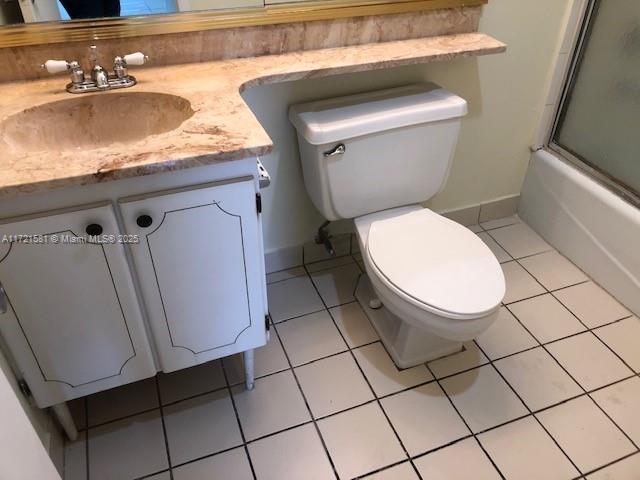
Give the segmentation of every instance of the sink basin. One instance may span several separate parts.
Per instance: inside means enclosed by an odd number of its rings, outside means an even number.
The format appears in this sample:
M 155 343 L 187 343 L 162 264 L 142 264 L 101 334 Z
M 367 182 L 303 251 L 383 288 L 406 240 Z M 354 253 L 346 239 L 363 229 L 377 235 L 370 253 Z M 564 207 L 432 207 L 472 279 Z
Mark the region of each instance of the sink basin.
M 115 143 L 127 143 L 139 141 L 149 136 L 169 132 L 175 129 L 194 114 L 189 101 L 181 97 L 168 94 L 144 92 L 132 92 L 128 93 L 104 93 L 93 95 L 83 95 L 30 108 L 6 118 L 0 125 L 0 138 L 14 152 L 54 151 L 105 147 Z

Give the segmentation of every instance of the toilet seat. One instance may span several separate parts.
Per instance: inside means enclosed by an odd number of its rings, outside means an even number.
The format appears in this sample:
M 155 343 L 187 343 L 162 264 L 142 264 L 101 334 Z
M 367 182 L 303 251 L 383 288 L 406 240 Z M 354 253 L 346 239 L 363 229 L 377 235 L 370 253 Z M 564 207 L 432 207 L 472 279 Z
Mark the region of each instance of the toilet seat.
M 505 295 L 505 282 L 501 267 L 493 254 L 480 238 L 466 228 L 427 209 L 417 206 L 410 206 L 371 214 L 356 220 L 359 232 L 366 231 L 366 254 L 371 272 L 388 288 L 402 299 L 417 307 L 447 318 L 464 320 L 481 317 L 496 310 Z

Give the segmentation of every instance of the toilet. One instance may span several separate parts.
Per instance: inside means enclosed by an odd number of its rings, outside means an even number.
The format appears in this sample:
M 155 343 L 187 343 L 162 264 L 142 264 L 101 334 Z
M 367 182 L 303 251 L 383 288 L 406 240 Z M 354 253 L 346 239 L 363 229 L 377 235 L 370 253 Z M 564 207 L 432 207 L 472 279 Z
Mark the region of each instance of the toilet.
M 359 279 L 356 296 L 397 366 L 406 368 L 460 351 L 464 342 L 474 339 L 489 327 L 496 318 L 505 292 L 505 281 L 499 262 L 480 238 L 468 229 L 420 205 L 440 191 L 447 180 L 463 116 L 468 112 L 465 100 L 432 83 L 425 83 L 295 105 L 289 109 L 289 118 L 297 130 L 305 186 L 316 208 L 329 220 L 354 219 L 356 232 L 367 275 Z

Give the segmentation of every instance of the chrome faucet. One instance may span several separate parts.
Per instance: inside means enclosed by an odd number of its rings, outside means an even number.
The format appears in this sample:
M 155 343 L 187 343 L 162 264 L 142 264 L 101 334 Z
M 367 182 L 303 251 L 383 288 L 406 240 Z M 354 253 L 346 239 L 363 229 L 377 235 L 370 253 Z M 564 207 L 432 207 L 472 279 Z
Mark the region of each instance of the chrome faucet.
M 90 48 L 90 60 L 92 69 L 91 70 L 91 78 L 97 88 L 101 90 L 109 88 L 109 76 L 107 71 L 101 66 L 97 63 L 98 59 L 97 46 L 93 45 Z
M 134 65 L 143 65 L 148 62 L 148 57 L 142 53 L 138 52 L 122 56 L 118 56 L 114 58 L 113 74 L 109 74 L 98 62 L 98 53 L 96 45 L 91 45 L 89 58 L 91 65 L 90 77 L 86 77 L 78 61 L 68 62 L 64 60 L 48 60 L 41 67 L 52 74 L 64 72 L 69 72 L 72 81 L 66 86 L 66 90 L 71 93 L 83 93 L 130 87 L 136 84 L 136 78 L 128 74 L 128 67 Z

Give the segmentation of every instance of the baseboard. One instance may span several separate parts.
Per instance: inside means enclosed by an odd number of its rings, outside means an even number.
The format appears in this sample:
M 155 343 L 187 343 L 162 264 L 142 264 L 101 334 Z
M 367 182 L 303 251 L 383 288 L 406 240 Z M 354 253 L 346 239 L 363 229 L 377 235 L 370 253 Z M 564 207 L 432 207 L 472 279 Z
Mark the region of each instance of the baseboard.
M 273 250 L 265 254 L 265 269 L 267 274 L 296 267 L 301 265 L 356 253 L 358 249 L 352 233 L 341 233 L 339 234 L 333 234 L 331 241 L 336 255 L 332 256 L 328 253 L 324 245 L 318 245 L 313 240 L 302 245 L 282 248 Z
M 437 212 L 444 216 L 466 226 L 474 225 L 516 214 L 520 197 L 520 194 L 505 196 L 497 199 L 479 204 L 448 210 Z
M 266 253 L 265 256 L 265 269 L 267 274 L 278 271 L 295 267 L 303 264 L 303 246 L 295 246 L 291 247 L 285 247 L 280 249 L 276 249 Z
M 475 205 L 439 212 L 444 216 L 466 226 L 472 225 L 516 214 L 520 195 L 512 195 Z M 266 274 L 295 267 L 305 264 L 332 258 L 327 252 L 324 246 L 316 244 L 312 240 L 302 245 L 286 247 L 269 251 L 265 255 Z M 359 247 L 355 234 L 347 232 L 350 230 L 344 222 L 340 222 L 338 230 L 342 233 L 333 233 L 332 244 L 337 256 L 342 256 L 359 252 Z

